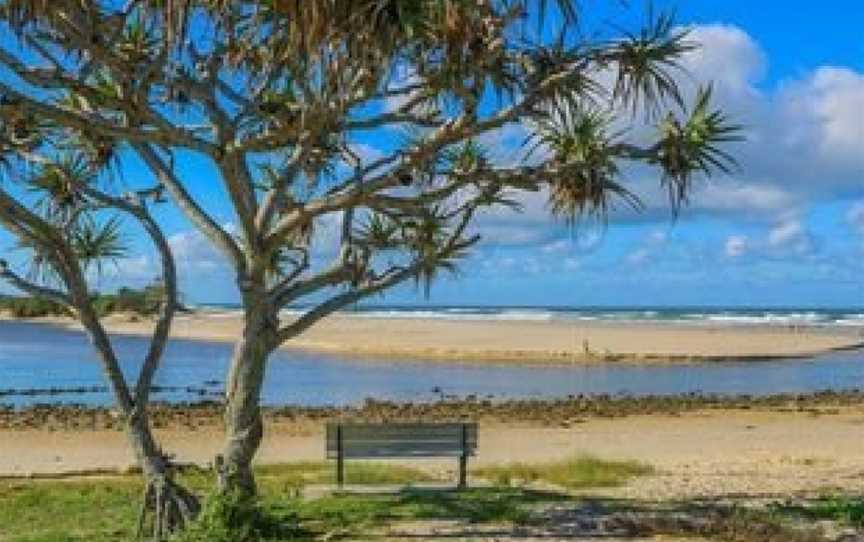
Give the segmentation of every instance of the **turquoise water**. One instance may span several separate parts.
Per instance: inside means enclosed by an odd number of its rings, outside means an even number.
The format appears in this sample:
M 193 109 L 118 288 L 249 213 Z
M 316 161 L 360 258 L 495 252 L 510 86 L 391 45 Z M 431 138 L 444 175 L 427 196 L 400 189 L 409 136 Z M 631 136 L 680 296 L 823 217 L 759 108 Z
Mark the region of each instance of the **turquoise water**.
M 828 354 L 817 358 L 743 363 L 720 363 L 660 366 L 616 365 L 612 366 L 562 365 L 525 367 L 506 364 L 425 363 L 413 361 L 378 362 L 311 353 L 279 352 L 272 357 L 262 398 L 269 405 L 353 405 L 370 398 L 403 401 L 437 400 L 443 395 L 502 399 L 564 397 L 575 394 L 619 394 L 642 395 L 694 393 L 745 394 L 766 394 L 864 388 L 864 351 L 851 351 Z M 57 402 L 105 405 L 111 404 L 96 357 L 82 333 L 26 323 L 2 322 L 0 326 L 0 403 L 18 406 Z M 231 345 L 175 339 L 170 342 L 155 383 L 163 388 L 153 398 L 172 402 L 218 399 L 231 351 Z M 116 349 L 127 375 L 136 375 L 147 345 L 146 339 L 122 336 L 115 338 Z M 22 390 L 42 390 L 22 394 Z

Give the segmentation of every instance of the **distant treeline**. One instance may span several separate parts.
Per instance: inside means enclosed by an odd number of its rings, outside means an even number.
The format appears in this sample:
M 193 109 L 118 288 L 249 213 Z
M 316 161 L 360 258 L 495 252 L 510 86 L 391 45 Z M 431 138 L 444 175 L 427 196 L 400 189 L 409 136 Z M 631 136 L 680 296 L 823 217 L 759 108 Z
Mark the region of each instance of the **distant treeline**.
M 160 283 L 155 283 L 142 289 L 121 288 L 117 292 L 110 294 L 98 294 L 94 296 L 94 306 L 97 312 L 101 316 L 117 313 L 132 313 L 144 316 L 154 315 L 160 310 L 163 287 Z M 17 318 L 32 318 L 52 316 L 66 316 L 70 315 L 69 311 L 63 306 L 46 298 L 34 297 L 0 296 L 0 312 L 8 313 Z

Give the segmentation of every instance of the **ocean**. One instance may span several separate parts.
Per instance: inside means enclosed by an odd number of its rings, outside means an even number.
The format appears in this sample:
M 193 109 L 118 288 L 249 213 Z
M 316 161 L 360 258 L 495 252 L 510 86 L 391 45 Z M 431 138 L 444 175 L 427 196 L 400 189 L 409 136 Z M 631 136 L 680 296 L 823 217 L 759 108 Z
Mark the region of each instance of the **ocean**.
M 523 306 L 416 305 L 372 305 L 358 306 L 344 312 L 360 317 L 377 318 L 425 318 L 459 320 L 593 321 L 660 323 L 749 325 L 753 324 L 787 326 L 793 325 L 822 326 L 864 327 L 864 307 L 832 308 L 791 307 L 777 308 L 707 307 L 671 307 Z M 214 311 L 239 310 L 239 306 L 231 304 L 199 304 L 191 308 Z M 306 307 L 296 305 L 285 312 L 300 312 Z

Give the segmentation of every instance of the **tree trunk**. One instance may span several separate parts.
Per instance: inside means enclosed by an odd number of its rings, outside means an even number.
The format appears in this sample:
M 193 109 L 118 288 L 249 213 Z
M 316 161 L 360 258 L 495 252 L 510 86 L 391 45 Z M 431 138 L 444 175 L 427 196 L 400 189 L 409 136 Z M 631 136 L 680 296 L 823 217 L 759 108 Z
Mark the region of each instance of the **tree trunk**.
M 127 429 L 127 434 L 145 479 L 145 487 L 138 522 L 137 535 L 140 540 L 147 533 L 156 541 L 166 540 L 173 533 L 183 528 L 195 519 L 200 511 L 200 502 L 197 497 L 174 481 L 170 463 L 156 443 L 145 414 L 136 412 L 130 420 Z
M 263 424 L 260 409 L 260 395 L 265 375 L 267 359 L 272 350 L 275 328 L 271 312 L 264 302 L 246 302 L 243 335 L 235 346 L 226 388 L 225 432 L 226 438 L 222 454 L 215 459 L 220 491 L 238 491 L 252 495 L 257 491 L 251 464 L 263 437 Z
M 127 437 L 139 464 L 146 484 L 138 522 L 138 538 L 142 537 L 148 531 L 154 541 L 167 540 L 172 533 L 180 530 L 196 518 L 200 510 L 199 500 L 190 492 L 174 482 L 170 463 L 155 441 L 147 414 L 146 394 L 139 397 L 143 402 L 137 405 L 123 375 L 107 334 L 89 304 L 79 303 L 79 317 L 103 363 L 103 369 L 108 379 L 118 407 L 125 417 Z M 82 281 L 76 283 L 79 299 L 84 297 L 85 290 Z M 148 523 L 148 512 L 152 518 Z

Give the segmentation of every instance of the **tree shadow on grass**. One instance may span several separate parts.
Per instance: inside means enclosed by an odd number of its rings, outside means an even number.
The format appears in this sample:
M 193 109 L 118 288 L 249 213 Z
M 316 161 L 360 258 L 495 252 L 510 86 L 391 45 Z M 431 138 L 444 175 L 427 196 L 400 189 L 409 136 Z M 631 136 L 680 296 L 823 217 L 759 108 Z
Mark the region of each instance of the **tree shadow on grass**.
M 296 511 L 303 525 L 318 533 L 336 534 L 344 537 L 362 535 L 369 538 L 377 538 L 371 534 L 384 532 L 392 525 L 407 522 L 439 522 L 444 521 L 467 525 L 494 524 L 515 525 L 525 523 L 536 508 L 555 504 L 572 502 L 573 498 L 563 493 L 512 488 L 480 488 L 461 491 L 433 489 L 408 488 L 399 491 L 356 494 L 339 494 L 298 503 Z
M 750 510 L 725 501 L 673 502 L 651 502 L 574 496 L 561 492 L 505 487 L 494 487 L 457 491 L 408 489 L 395 493 L 334 496 L 312 502 L 301 514 L 335 537 L 353 540 L 552 540 L 585 541 L 607 539 L 642 541 L 661 535 L 685 537 L 689 540 L 734 540 L 742 542 L 819 542 L 826 540 L 820 533 L 809 528 L 806 522 L 791 525 L 769 509 Z

